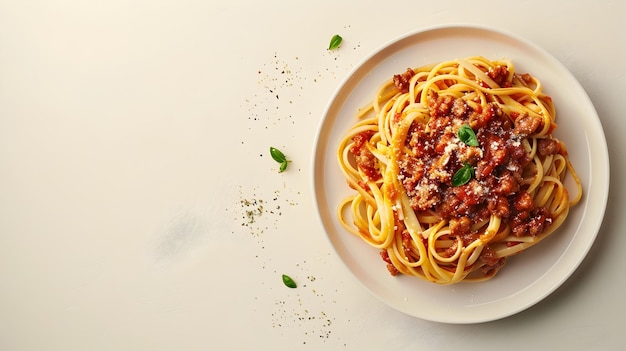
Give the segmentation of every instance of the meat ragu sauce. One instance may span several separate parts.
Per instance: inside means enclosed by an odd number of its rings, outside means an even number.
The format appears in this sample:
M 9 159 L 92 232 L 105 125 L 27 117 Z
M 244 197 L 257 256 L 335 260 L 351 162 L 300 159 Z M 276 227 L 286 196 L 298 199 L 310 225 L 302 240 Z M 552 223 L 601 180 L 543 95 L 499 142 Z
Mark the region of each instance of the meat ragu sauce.
M 522 180 L 522 172 L 531 160 L 521 141 L 544 125 L 541 119 L 528 116 L 508 116 L 494 103 L 488 104 L 486 108 L 472 108 L 461 98 L 431 94 L 427 99 L 430 118 L 426 124 L 414 122 L 410 128 L 406 141 L 407 152 L 401 153 L 398 158 L 400 169 L 399 177 L 409 197 L 411 206 L 418 211 L 432 210 L 442 218 L 449 221 L 451 235 L 461 237 L 465 243 L 470 243 L 484 233 L 471 232 L 471 224 L 487 220 L 493 215 L 506 219 L 514 236 L 534 236 L 541 233 L 553 220 L 548 209 L 536 207 Z M 372 180 L 381 177 L 374 156 L 363 145 L 372 136 L 372 132 L 364 132 L 354 137 L 352 150 L 358 167 Z M 452 186 L 452 176 L 466 164 L 472 166 L 475 175 L 465 185 Z M 463 124 L 469 125 L 476 134 L 479 146 L 469 146 L 459 139 L 457 132 Z M 538 153 L 545 155 L 562 152 L 559 142 L 553 139 L 545 139 L 538 142 Z M 406 90 L 412 72 L 410 69 L 394 78 L 395 87 L 401 91 Z M 505 87 L 508 72 L 505 68 L 489 72 L 492 79 Z M 488 266 L 498 265 L 498 258 L 491 255 L 488 249 L 483 252 Z M 520 74 L 519 79 L 528 79 Z M 399 114 L 394 118 L 402 118 Z

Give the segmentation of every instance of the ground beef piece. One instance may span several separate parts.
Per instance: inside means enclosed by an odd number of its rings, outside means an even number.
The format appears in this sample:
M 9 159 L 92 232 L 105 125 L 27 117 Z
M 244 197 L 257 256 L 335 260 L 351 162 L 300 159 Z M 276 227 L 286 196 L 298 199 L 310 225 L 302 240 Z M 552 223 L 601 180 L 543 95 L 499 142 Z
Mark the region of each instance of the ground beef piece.
M 392 276 L 396 276 L 397 275 L 400 273 L 394 265 L 392 264 L 388 254 L 387 251 L 383 250 L 380 253 L 381 257 L 387 264 L 387 269 Z
M 531 195 L 525 191 L 522 191 L 516 196 L 515 201 L 515 209 L 518 211 L 529 211 L 533 209 L 534 209 L 534 204 L 533 199 Z
M 514 176 L 512 172 L 506 171 L 501 175 L 499 176 L 497 182 L 497 186 L 494 190 L 495 193 L 505 195 L 510 195 L 517 192 L 520 188 L 519 184 Z
M 477 130 L 486 126 L 493 118 L 495 116 L 502 113 L 500 109 L 497 105 L 490 103 L 487 107 L 483 109 L 479 112 L 480 111 L 475 111 L 469 114 L 469 125 L 473 128 L 471 129 Z
M 502 66 L 498 65 L 498 66 L 491 67 L 487 73 L 488 76 L 501 87 L 509 87 L 513 84 L 509 80 L 509 71 L 507 66 Z
M 405 72 L 401 74 L 397 74 L 393 76 L 393 82 L 397 89 L 402 93 L 406 93 L 409 91 L 410 83 L 411 78 L 415 75 L 415 73 L 411 68 L 407 68 Z
M 486 266 L 494 268 L 492 267 L 497 266 L 501 259 L 497 256 L 495 251 L 489 246 L 485 246 L 482 252 L 481 259 L 485 264 Z
M 535 236 L 542 233 L 546 227 L 552 223 L 552 218 L 550 212 L 544 208 L 537 208 L 532 211 L 521 211 L 514 216 L 511 222 L 512 230 L 513 234 L 518 237 L 525 236 Z
M 538 152 L 541 156 L 545 156 L 559 153 L 561 146 L 559 142 L 557 140 L 553 139 L 540 139 L 538 142 Z
M 501 218 L 505 218 L 509 217 L 510 213 L 510 209 L 509 204 L 507 198 L 503 196 L 500 196 L 495 198 L 490 198 L 488 201 L 488 208 L 490 213 Z
M 466 217 L 454 218 L 450 219 L 449 223 L 450 229 L 450 234 L 454 236 L 464 234 L 470 232 L 471 222 L 470 218 L 465 216 Z
M 455 99 L 453 103 L 451 112 L 453 113 L 455 117 L 459 118 L 463 118 L 466 114 L 468 112 L 469 108 L 463 99 Z
M 451 111 L 454 104 L 455 97 L 449 95 L 439 96 L 438 94 L 432 93 L 427 97 L 429 112 L 431 116 L 431 119 L 441 117 L 448 117 L 451 115 Z M 446 121 L 450 121 L 450 118 L 447 118 Z
M 531 134 L 536 131 L 541 124 L 542 120 L 540 119 L 542 118 L 525 115 L 516 119 L 515 122 L 514 133 L 521 136 L 527 136 Z
M 356 164 L 359 169 L 363 171 L 366 176 L 371 180 L 376 180 L 381 176 L 377 166 L 377 160 L 376 158 L 367 147 L 367 143 L 374 133 L 371 131 L 366 131 L 358 134 L 353 137 L 354 143 L 350 151 L 354 155 Z
M 505 265 L 506 261 L 506 257 L 503 257 L 498 259 L 495 264 L 490 265 L 486 264 L 485 266 L 481 267 L 481 271 L 485 276 L 486 277 L 491 277 L 493 276 Z

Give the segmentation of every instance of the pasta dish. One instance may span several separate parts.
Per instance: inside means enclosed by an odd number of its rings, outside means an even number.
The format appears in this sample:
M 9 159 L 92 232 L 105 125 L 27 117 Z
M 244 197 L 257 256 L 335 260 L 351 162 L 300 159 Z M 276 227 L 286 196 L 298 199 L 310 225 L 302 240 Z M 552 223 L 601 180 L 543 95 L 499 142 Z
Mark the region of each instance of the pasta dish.
M 491 61 L 483 57 L 468 57 L 407 70 L 392 77 L 380 87 L 371 103 L 358 111 L 356 123 L 346 132 L 337 149 L 338 161 L 347 182 L 354 192 L 338 205 L 337 216 L 344 227 L 370 245 L 380 250 L 380 255 L 390 274 L 416 276 L 438 284 L 449 284 L 464 281 L 482 281 L 493 277 L 504 265 L 508 258 L 538 243 L 556 230 L 566 218 L 570 207 L 582 198 L 582 186 L 568 157 L 566 144 L 554 137 L 556 111 L 552 99 L 543 92 L 540 80 L 529 74 L 517 73 L 511 60 Z M 577 193 L 571 198 L 564 183 L 569 173 Z

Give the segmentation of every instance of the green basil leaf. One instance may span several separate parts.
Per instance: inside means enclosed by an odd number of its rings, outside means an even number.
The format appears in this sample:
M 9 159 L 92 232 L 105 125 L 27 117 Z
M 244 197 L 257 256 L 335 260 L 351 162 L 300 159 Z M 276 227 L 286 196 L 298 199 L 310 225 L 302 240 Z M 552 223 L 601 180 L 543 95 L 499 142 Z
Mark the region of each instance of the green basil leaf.
M 465 124 L 461 126 L 462 127 L 458 130 L 457 134 L 460 140 L 464 142 L 466 144 L 470 146 L 479 146 L 479 144 L 476 136 L 473 130 L 468 124 Z
M 453 175 L 452 180 L 452 185 L 455 186 L 460 186 L 465 184 L 470 181 L 470 180 L 474 175 L 475 172 L 472 166 L 466 163 L 466 164 Z
M 328 50 L 333 50 L 338 48 L 341 44 L 343 39 L 340 35 L 336 34 L 331 38 Z
M 284 172 L 287 168 L 289 162 L 291 162 L 291 161 L 287 159 L 285 155 L 279 150 L 273 147 L 270 147 L 270 152 L 271 156 L 276 162 L 280 163 L 279 173 L 280 173 Z
M 270 147 L 270 152 L 271 156 L 276 162 L 281 163 L 282 163 L 287 161 L 286 156 L 279 150 L 273 147 Z
M 283 162 L 282 162 L 279 169 L 279 173 L 280 173 L 284 172 L 287 168 L 288 164 L 289 161 L 285 161 Z
M 290 288 L 296 288 L 297 286 L 297 285 L 294 280 L 290 277 L 284 274 L 282 276 L 282 280 L 285 286 L 289 287 Z

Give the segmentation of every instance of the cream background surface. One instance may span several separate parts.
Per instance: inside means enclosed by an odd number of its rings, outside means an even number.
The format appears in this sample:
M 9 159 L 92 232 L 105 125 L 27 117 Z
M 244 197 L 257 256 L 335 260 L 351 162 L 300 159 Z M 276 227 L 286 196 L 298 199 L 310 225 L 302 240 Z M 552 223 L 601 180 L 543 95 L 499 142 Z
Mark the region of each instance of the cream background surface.
M 625 44 L 621 36 L 626 5 L 618 1 L 528 1 L 504 2 L 451 0 L 443 2 L 397 1 L 392 5 L 369 1 L 238 1 L 112 1 L 0 1 L 0 350 L 192 350 L 311 349 L 350 350 L 409 349 L 616 350 L 622 345 L 621 330 L 626 321 L 626 284 L 622 273 L 626 260 L 624 163 L 626 122 L 623 99 L 626 94 Z M 346 269 L 330 245 L 315 214 L 311 184 L 311 162 L 315 132 L 329 99 L 346 74 L 371 52 L 397 36 L 427 26 L 457 23 L 481 24 L 511 32 L 537 44 L 562 62 L 577 78 L 594 103 L 605 132 L 611 161 L 611 185 L 606 215 L 596 242 L 581 265 L 567 282 L 542 302 L 514 316 L 484 324 L 454 325 L 434 323 L 407 316 L 376 300 Z M 287 172 L 280 174 L 268 151 L 270 145 L 285 151 L 292 161 Z M 329 38 L 339 32 L 345 39 L 339 51 L 327 52 Z M 279 280 L 284 272 L 299 281 L 298 290 L 286 289 Z

